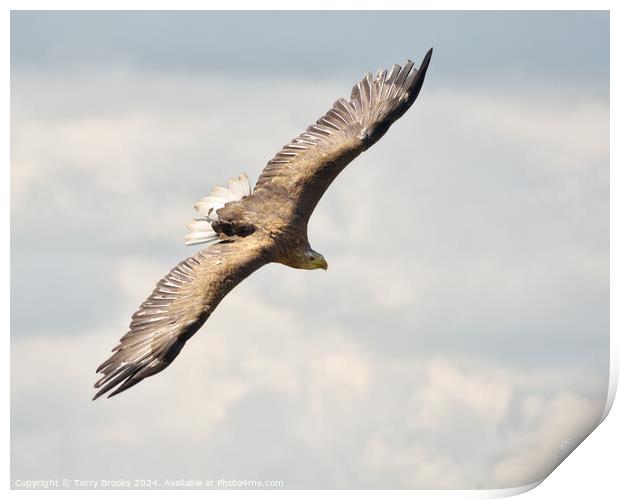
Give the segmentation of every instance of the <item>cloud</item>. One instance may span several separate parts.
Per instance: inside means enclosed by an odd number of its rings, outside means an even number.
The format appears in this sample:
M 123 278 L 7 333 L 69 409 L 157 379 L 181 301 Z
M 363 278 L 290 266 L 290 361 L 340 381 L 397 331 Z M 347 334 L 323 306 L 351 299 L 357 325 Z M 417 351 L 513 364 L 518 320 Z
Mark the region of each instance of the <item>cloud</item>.
M 460 414 L 463 410 L 472 412 L 477 418 L 488 419 L 491 423 L 496 424 L 505 418 L 511 396 L 511 388 L 503 373 L 481 373 L 465 374 L 461 372 L 445 360 L 438 359 L 429 361 L 426 374 L 427 384 L 422 391 L 416 393 L 412 402 L 413 426 L 425 429 L 430 429 L 436 431 L 443 426 L 442 418 L 449 416 L 454 408 L 462 407 Z M 489 394 L 493 394 L 493 398 L 489 399 Z
M 558 460 L 562 456 L 561 447 L 565 441 L 585 438 L 598 424 L 602 415 L 602 408 L 589 400 L 574 394 L 564 393 L 547 400 L 531 397 L 523 402 L 523 411 L 528 422 L 526 427 L 508 436 L 507 440 L 512 453 L 495 466 L 495 475 L 498 483 L 514 486 L 526 484 L 543 479 L 559 464 Z
M 104 330 L 78 338 L 57 336 L 16 340 L 11 355 L 32 369 L 13 368 L 12 378 L 14 431 L 13 442 L 14 477 L 46 475 L 85 477 L 89 475 L 167 478 L 172 477 L 254 477 L 262 471 L 294 488 L 304 484 L 286 471 L 319 463 L 330 472 L 314 480 L 313 487 L 440 488 L 508 487 L 539 479 L 554 467 L 562 441 L 586 434 L 599 422 L 602 401 L 570 392 L 549 398 L 523 383 L 518 375 L 485 361 L 412 358 L 398 362 L 372 353 L 342 331 L 308 332 L 298 316 L 283 314 L 247 292 L 231 299 L 230 309 L 245 308 L 252 317 L 252 328 L 242 328 L 228 317 L 219 316 L 185 348 L 178 362 L 157 378 L 148 380 L 138 391 L 101 403 L 88 402 L 96 358 L 105 351 L 112 334 Z M 48 407 L 44 427 L 36 416 L 23 413 L 34 403 Z M 288 320 L 297 327 L 283 332 L 271 326 L 276 321 Z M 543 375 L 539 383 L 557 385 Z M 153 454 L 160 457 L 156 463 L 149 456 Z
M 218 75 L 162 74 L 120 69 L 59 72 L 13 71 L 12 114 L 12 476 L 206 477 L 283 479 L 289 487 L 507 487 L 540 478 L 554 467 L 561 441 L 584 435 L 597 423 L 606 393 L 608 346 L 608 101 L 586 90 L 576 102 L 570 83 L 560 89 L 541 87 L 535 96 L 507 83 L 488 95 L 455 86 L 428 86 L 411 112 L 387 136 L 340 175 L 316 209 L 309 228 L 312 245 L 330 261 L 329 273 L 301 273 L 272 264 L 260 270 L 227 297 L 170 368 L 115 400 L 91 403 L 94 370 L 125 331 L 130 315 L 168 269 L 191 252 L 181 244 L 194 201 L 242 170 L 254 177 L 281 145 L 313 121 L 337 96 L 349 93 L 350 79 L 287 80 L 255 77 L 249 94 L 246 81 Z

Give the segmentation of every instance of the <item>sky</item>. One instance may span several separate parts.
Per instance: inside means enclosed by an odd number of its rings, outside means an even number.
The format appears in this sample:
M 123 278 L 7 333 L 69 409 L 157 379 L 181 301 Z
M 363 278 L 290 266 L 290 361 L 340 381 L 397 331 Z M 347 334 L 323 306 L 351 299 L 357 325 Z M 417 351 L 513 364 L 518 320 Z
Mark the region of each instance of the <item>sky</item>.
M 123 479 L 280 480 L 286 488 L 500 488 L 524 485 L 544 478 L 557 464 L 567 441 L 582 439 L 598 424 L 607 394 L 609 359 L 609 18 L 607 12 L 11 12 L 11 482 L 41 479 Z M 217 185 L 245 171 L 253 181 L 277 150 L 320 116 L 364 74 L 411 58 L 418 64 L 430 46 L 435 50 L 423 90 L 412 109 L 374 146 L 343 171 L 320 202 L 309 224 L 310 243 L 329 261 L 329 272 L 297 271 L 273 264 L 260 269 L 230 294 L 167 370 L 112 399 L 91 402 L 96 368 L 127 329 L 130 316 L 169 268 L 196 251 L 183 245 L 186 222 L 193 217 L 193 204 Z

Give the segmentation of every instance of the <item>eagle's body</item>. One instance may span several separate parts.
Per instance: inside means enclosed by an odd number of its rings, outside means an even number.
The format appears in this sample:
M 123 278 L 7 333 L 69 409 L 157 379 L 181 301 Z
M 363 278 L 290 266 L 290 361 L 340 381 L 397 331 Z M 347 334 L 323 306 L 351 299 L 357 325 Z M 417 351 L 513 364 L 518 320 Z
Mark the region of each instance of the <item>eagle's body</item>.
M 97 369 L 104 375 L 95 385 L 99 389 L 95 398 L 120 385 L 111 396 L 164 369 L 173 361 L 189 338 L 200 328 L 227 293 L 252 273 L 267 263 L 274 262 L 301 269 L 328 268 L 323 256 L 312 250 L 307 237 L 308 220 L 321 197 L 338 174 L 356 157 L 382 137 L 388 129 L 414 102 L 422 86 L 432 51 L 427 53 L 418 71 L 409 60 L 403 68 L 395 64 L 389 74 L 380 70 L 374 78 L 369 74 L 354 86 L 350 101 L 339 99 L 323 117 L 284 147 L 267 165 L 260 176 L 253 192 L 245 175 L 229 181 L 228 188 L 215 188 L 210 195 L 196 204 L 196 209 L 202 216 L 189 224 L 190 233 L 186 238 L 187 244 L 214 243 L 177 265 L 159 282 L 151 295 L 133 316 L 129 331 L 114 350 L 114 354 Z

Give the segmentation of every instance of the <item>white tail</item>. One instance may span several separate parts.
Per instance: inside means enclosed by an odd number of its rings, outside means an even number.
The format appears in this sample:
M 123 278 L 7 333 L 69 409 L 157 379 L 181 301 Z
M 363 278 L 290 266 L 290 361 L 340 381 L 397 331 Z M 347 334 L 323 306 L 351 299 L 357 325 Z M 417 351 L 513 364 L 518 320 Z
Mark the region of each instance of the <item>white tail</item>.
M 185 237 L 185 245 L 191 245 L 214 242 L 219 237 L 212 228 L 211 224 L 218 221 L 217 210 L 232 201 L 237 201 L 251 194 L 251 185 L 248 177 L 244 172 L 237 178 L 230 179 L 227 184 L 227 188 L 221 187 L 216 187 L 211 191 L 210 195 L 203 198 L 193 206 L 202 217 L 197 218 L 190 221 L 187 226 L 189 232 Z

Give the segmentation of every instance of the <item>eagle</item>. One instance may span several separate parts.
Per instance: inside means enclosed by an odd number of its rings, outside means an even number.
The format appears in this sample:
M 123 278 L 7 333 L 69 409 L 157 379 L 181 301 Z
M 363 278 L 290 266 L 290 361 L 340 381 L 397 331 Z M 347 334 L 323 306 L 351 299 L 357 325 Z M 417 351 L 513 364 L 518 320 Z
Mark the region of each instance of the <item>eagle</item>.
M 129 330 L 112 351 L 112 355 L 97 368 L 102 377 L 93 385 L 97 390 L 93 400 L 107 393 L 109 398 L 166 368 L 173 362 L 189 339 L 199 330 L 221 301 L 234 287 L 267 263 L 279 263 L 297 269 L 328 269 L 324 256 L 311 248 L 307 233 L 308 221 L 317 204 L 334 179 L 351 161 L 378 141 L 387 131 L 413 104 L 421 90 L 432 54 L 431 47 L 417 69 L 409 59 L 402 67 L 395 63 L 390 71 L 380 70 L 375 74 L 368 73 L 353 87 L 350 99 L 339 98 L 325 115 L 286 145 L 267 163 L 253 190 L 247 176 L 243 174 L 228 181 L 227 187 L 218 187 L 194 205 L 199 216 L 189 223 L 185 244 L 208 244 L 202 250 L 181 262 L 158 282 L 153 292 L 132 316 Z

